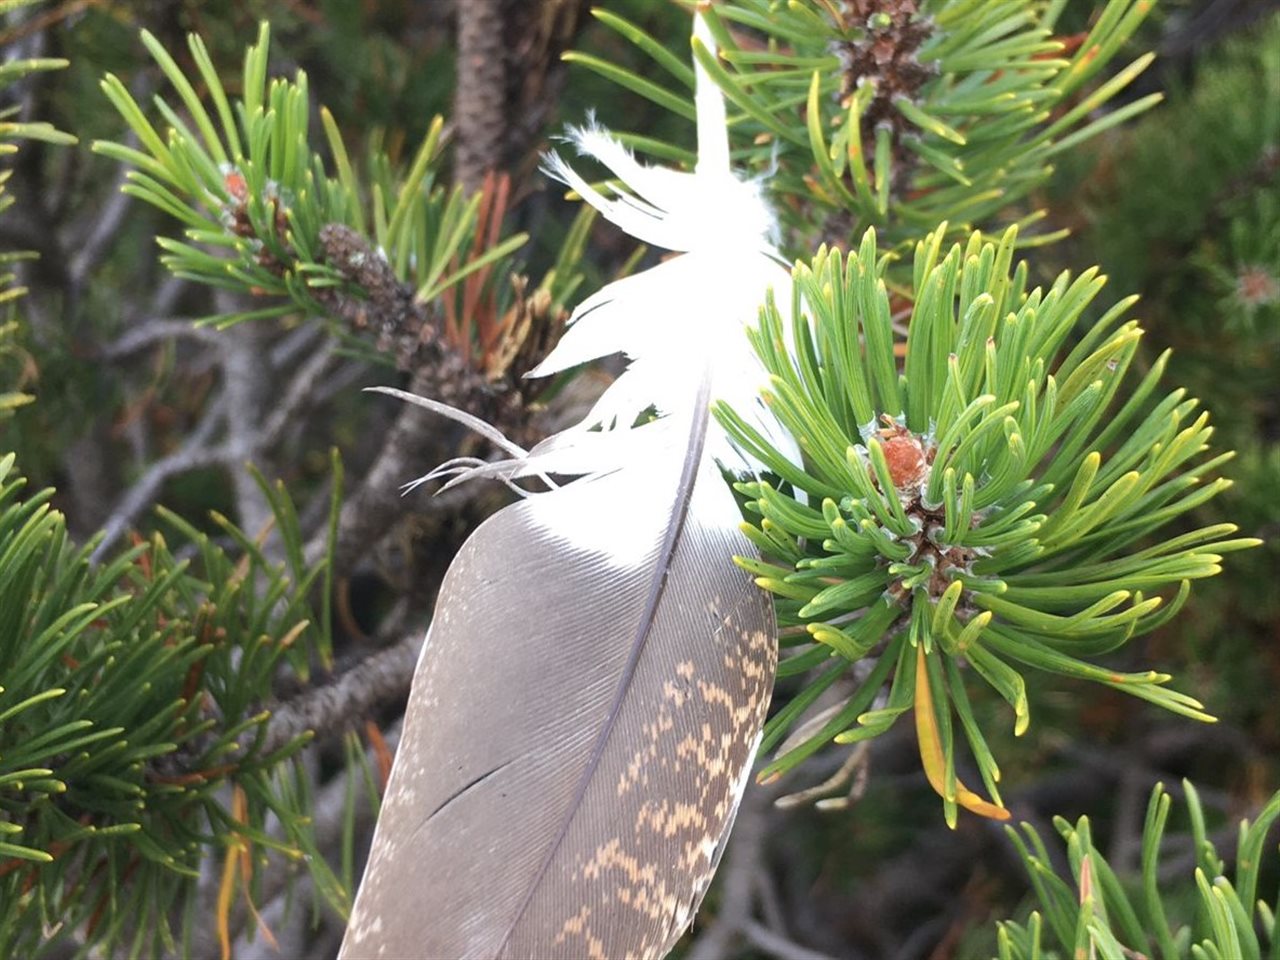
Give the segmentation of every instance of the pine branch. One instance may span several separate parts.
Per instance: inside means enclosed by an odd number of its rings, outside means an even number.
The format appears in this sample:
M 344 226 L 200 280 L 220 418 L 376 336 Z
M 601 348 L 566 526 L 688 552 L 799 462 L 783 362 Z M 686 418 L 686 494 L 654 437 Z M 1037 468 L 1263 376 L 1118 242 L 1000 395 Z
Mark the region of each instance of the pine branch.
M 1150 95 L 1103 113 L 1100 109 L 1144 70 L 1152 56 L 1141 57 L 1086 93 L 1086 85 L 1119 52 L 1154 6 L 1145 0 L 1111 0 L 1085 36 L 1063 37 L 1052 34 L 1064 5 L 1018 0 L 1002 3 L 997 18 L 990 3 L 943 4 L 912 0 L 794 0 L 785 12 L 771 0 L 732 0 L 705 5 L 720 49 L 715 56 L 695 42 L 694 55 L 724 91 L 733 111 L 728 118 L 742 164 L 766 176 L 800 253 L 821 242 L 848 245 L 870 224 L 891 241 L 914 241 L 942 221 L 960 231 L 1001 216 L 1025 228 L 1043 218 L 1043 212 L 1021 210 L 1018 203 L 1050 177 L 1052 157 L 1155 105 L 1161 95 Z M 595 56 L 573 53 L 571 59 L 682 117 L 692 116 L 690 72 L 655 37 L 613 12 L 598 9 L 593 15 L 663 67 L 654 79 Z M 633 141 L 645 151 L 689 161 L 688 151 L 638 132 Z M 1063 236 L 1058 232 L 1023 240 L 1043 244 Z
M 283 316 L 297 311 L 338 322 L 353 314 L 351 298 L 378 299 L 379 312 L 386 315 L 389 295 L 400 304 L 396 316 L 380 316 L 379 320 L 420 319 L 422 310 L 486 267 L 506 261 L 528 238 L 522 234 L 503 237 L 498 226 L 479 223 L 483 199 L 459 188 L 447 190 L 436 181 L 442 146 L 443 118 L 435 118 L 405 170 L 389 170 L 376 191 L 363 189 L 333 116 L 321 110 L 328 157 L 309 143 L 310 107 L 306 74 L 299 71 L 292 81 L 268 79 L 270 31 L 263 23 L 257 43 L 246 52 L 244 75 L 248 84 L 233 108 L 201 39 L 191 35 L 188 46 L 195 68 L 189 77 L 149 32 L 141 37 L 190 117 L 189 123 L 164 103 L 165 134 L 158 131 L 134 96 L 117 77 L 107 75 L 102 88 L 143 149 L 120 142 L 98 141 L 93 149 L 130 167 L 125 191 L 183 222 L 183 240 L 161 237 L 162 259 L 174 274 L 270 300 L 262 309 L 223 313 L 220 325 Z M 357 273 L 378 284 L 367 290 L 353 281 Z M 343 323 L 334 323 L 334 332 L 359 341 Z M 484 232 L 488 242 L 475 246 Z
M 868 231 L 856 255 L 825 250 L 793 271 L 798 295 L 785 322 L 779 304 L 767 303 L 751 339 L 772 380 L 764 402 L 806 454 L 799 462 L 723 403 L 714 412 L 733 439 L 775 477 L 738 483 L 750 519 L 745 529 L 761 556 L 737 559 L 775 599 L 780 625 L 797 651 L 784 672 L 818 671 L 805 690 L 766 724 L 762 748 L 780 751 L 761 776 L 778 776 L 830 741 L 856 743 L 881 735 L 908 711 L 914 715 L 922 765 L 953 826 L 960 807 L 1002 820 L 1010 816 L 999 800 L 999 769 L 970 703 L 963 666 L 1009 702 L 1017 735 L 1031 723 L 1026 669 L 1097 682 L 1194 719 L 1212 720 L 1198 700 L 1166 687 L 1172 676 L 1152 670 L 1122 674 L 1091 662 L 1172 619 L 1190 595 L 1191 583 L 1218 574 L 1223 554 L 1260 545 L 1227 523 L 1171 535 L 1142 550 L 1131 546 L 1230 486 L 1227 480 L 1200 481 L 1231 454 L 1202 459 L 1212 432 L 1181 389 L 1152 402 L 1166 357 L 1125 394 L 1120 390 L 1142 334 L 1135 321 L 1121 322 L 1134 297 L 1108 310 L 1069 351 L 1066 338 L 1104 283 L 1095 270 L 1060 275 L 1048 289 L 1027 290 L 1028 265 L 1013 265 L 1013 229 L 994 245 L 977 234 L 944 253 L 944 224 L 916 246 L 908 332 L 900 367 L 875 231 Z M 850 666 L 866 659 L 876 665 L 843 704 L 797 744 L 782 741 L 787 731 Z M 958 780 L 954 742 L 958 731 L 970 747 L 991 802 Z M 887 703 L 872 707 L 887 686 Z
M 314 847 L 306 802 L 294 790 L 299 739 L 275 741 L 267 752 L 268 716 L 258 711 L 281 671 L 306 679 L 313 660 L 325 665 L 331 657 L 326 618 L 309 607 L 309 595 L 322 569 L 303 565 L 296 516 L 282 489 L 258 480 L 283 546 L 283 561 L 272 561 L 242 530 L 215 516 L 223 535 L 242 555 L 234 559 L 179 517 L 162 511 L 166 527 L 195 548 L 191 562 L 179 562 L 160 535 L 93 566 L 85 549 L 69 542 L 60 515 L 47 509 L 52 490 L 21 499 L 12 455 L 0 459 L 0 542 L 6 543 L 7 604 L 25 612 L 0 633 L 0 654 L 6 662 L 0 761 L 5 807 L 0 850 L 0 954 L 29 957 L 72 940 L 107 950 L 126 940 L 152 956 L 169 951 L 175 939 L 171 923 L 185 916 L 202 860 L 227 844 L 253 850 L 268 810 L 279 827 L 275 847 L 296 861 Z M 322 857 L 307 860 L 317 894 L 336 906 L 343 895 Z M 175 843 L 173 833 L 193 830 L 195 838 Z
M 385 257 L 377 252 L 367 238 L 345 224 L 331 223 L 321 227 L 318 235 L 323 261 L 334 268 L 347 284 L 318 290 L 315 297 L 332 316 L 339 318 L 354 331 L 372 331 L 379 352 L 395 357 L 397 366 L 406 370 L 437 363 L 450 352 L 430 308 L 416 298 L 413 287 L 399 280 Z

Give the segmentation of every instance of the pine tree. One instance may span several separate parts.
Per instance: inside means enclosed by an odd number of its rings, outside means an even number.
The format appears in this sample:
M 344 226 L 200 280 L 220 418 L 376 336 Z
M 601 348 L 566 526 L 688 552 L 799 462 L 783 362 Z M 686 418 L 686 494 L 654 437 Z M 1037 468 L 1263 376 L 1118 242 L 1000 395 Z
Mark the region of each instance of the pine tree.
M 466 412 L 527 447 L 580 415 L 600 388 L 598 370 L 526 381 L 585 294 L 653 259 L 554 194 L 536 168 L 547 137 L 594 105 L 644 161 L 691 167 L 694 63 L 725 92 L 734 165 L 760 181 L 780 219 L 780 249 L 794 262 L 795 296 L 764 303 L 750 342 L 771 378 L 762 398 L 790 439 L 762 435 L 750 410 L 720 402 L 714 416 L 765 471 L 729 476 L 758 556 L 736 558 L 775 602 L 782 658 L 755 794 L 749 792 L 723 884 L 711 892 L 688 956 L 964 951 L 1009 957 L 1276 956 L 1274 858 L 1266 834 L 1278 812 L 1270 658 L 1253 649 L 1275 630 L 1274 546 L 1254 547 L 1280 523 L 1270 492 L 1280 480 L 1272 383 L 1280 292 L 1280 19 L 1231 40 L 1163 95 L 1150 81 L 1154 43 L 1179 25 L 1147 0 L 724 0 L 702 4 L 719 50 L 688 39 L 688 4 L 464 1 L 381 10 L 349 0 L 299 7 L 231 0 L 124 13 L 33 0 L 0 0 L 0 40 L 16 53 L 0 70 L 1 189 L 0 458 L 0 956 L 241 956 L 276 942 L 284 955 L 333 956 L 351 902 L 419 647 L 448 557 L 504 494 L 481 483 L 402 496 L 401 487 L 442 463 L 481 464 L 491 451 L 466 429 L 358 390 L 390 383 Z M 847 822 L 793 812 L 788 834 L 840 887 L 867 877 L 894 841 L 936 819 L 953 829 L 959 857 L 986 847 L 981 820 L 1054 815 L 1032 797 L 1052 744 L 1159 722 L 1151 705 L 1176 713 L 1179 732 L 1224 714 L 1248 745 L 1227 778 L 1251 778 L 1234 864 L 1217 854 L 1214 817 L 1236 824 L 1243 810 L 1184 782 L 1194 865 L 1174 876 L 1159 865 L 1172 798 L 1157 786 L 1138 837 L 1101 846 L 1089 818 L 1053 820 L 1066 845 L 1066 871 L 1032 824 L 1006 828 L 1037 903 L 994 928 L 985 915 L 1018 907 L 1011 870 L 998 897 L 975 871 L 920 877 L 925 890 L 959 875 L 979 890 L 931 914 L 918 944 L 876 917 L 842 939 L 825 904 L 803 904 L 769 878 L 766 809 L 852 811 Z M 1095 820 L 1122 832 L 1124 814 L 1087 788 Z M 905 802 L 876 785 L 883 778 L 928 784 Z M 1149 702 L 1125 708 L 1107 690 Z

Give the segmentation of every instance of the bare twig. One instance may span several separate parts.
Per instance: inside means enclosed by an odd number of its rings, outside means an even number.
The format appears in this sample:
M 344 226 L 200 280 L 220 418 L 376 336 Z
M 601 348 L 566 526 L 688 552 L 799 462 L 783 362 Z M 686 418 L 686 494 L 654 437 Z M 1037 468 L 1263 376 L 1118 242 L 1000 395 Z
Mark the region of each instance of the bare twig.
M 306 354 L 331 335 L 322 323 L 304 323 L 271 345 L 270 352 L 270 361 L 273 369 L 285 369 Z
M 79 291 L 94 270 L 110 252 L 119 230 L 131 210 L 134 198 L 121 189 L 128 180 L 128 169 L 122 166 L 113 186 L 108 192 L 106 202 L 91 210 L 91 219 L 84 238 L 76 241 L 68 269 L 68 277 L 74 291 Z M 136 137 L 131 132 L 124 142 L 130 146 L 136 146 Z
M 1107 855 L 1108 862 L 1121 874 L 1130 873 L 1139 864 L 1142 845 L 1141 840 L 1149 782 L 1135 768 L 1122 773 L 1119 778 L 1116 800 L 1114 804 L 1113 832 Z
M 1070 741 L 1061 744 L 1062 753 L 1081 767 L 1102 773 L 1121 783 L 1127 777 L 1138 777 L 1140 783 L 1150 784 L 1170 779 L 1160 757 L 1155 757 L 1150 739 L 1144 739 L 1143 744 L 1127 750 L 1110 748 L 1096 743 L 1081 743 Z M 1198 789 L 1200 799 L 1207 807 L 1221 811 L 1230 809 L 1231 797 L 1226 791 L 1202 784 Z M 1181 783 L 1167 783 L 1167 787 L 1174 796 L 1182 795 Z M 1198 727 L 1197 733 L 1211 728 Z M 1205 739 L 1210 741 L 1212 734 L 1206 734 Z
M 159 342 L 180 338 L 196 340 L 205 343 L 214 343 L 221 336 L 213 329 L 195 325 L 194 320 L 161 318 L 147 321 L 131 328 L 116 340 L 101 347 L 100 354 L 103 359 L 116 360 L 127 357 Z
M 289 426 L 295 425 L 306 408 L 313 405 L 319 384 L 329 367 L 337 345 L 335 339 L 329 338 L 300 366 L 269 416 L 265 421 L 255 442 L 261 448 L 269 448 L 278 443 Z
M 751 922 L 754 909 L 753 877 L 762 867 L 764 832 L 763 826 L 771 791 L 752 783 L 747 788 L 739 809 L 722 871 L 720 907 L 713 920 L 695 939 L 688 954 L 690 960 L 720 960 L 728 955 L 734 944 L 743 935 L 745 926 Z
M 759 870 L 754 879 L 754 889 L 766 926 L 776 933 L 784 935 L 788 932 L 785 914 L 772 873 L 767 870 Z M 770 813 L 771 818 L 777 815 Z
M 916 925 L 900 944 L 891 960 L 917 960 L 921 958 L 931 956 L 931 949 L 939 945 L 949 928 L 953 926 L 957 910 L 955 901 L 944 902 L 938 913 L 923 922 Z
M 353 392 L 357 384 L 368 378 L 369 364 L 362 361 L 347 361 L 317 384 L 314 402 L 315 407 L 321 407 L 337 396 Z
M 171 275 L 166 273 L 159 282 L 154 292 L 150 298 L 145 312 L 140 316 L 165 316 L 173 313 L 179 300 L 190 288 L 193 283 L 185 278 Z
M 222 370 L 225 390 L 178 451 L 154 463 L 120 500 L 104 525 L 104 536 L 93 556 L 98 561 L 158 495 L 165 481 L 178 474 L 214 465 L 227 465 L 236 488 L 239 525 L 254 532 L 266 524 L 271 511 L 256 483 L 242 467 L 246 461 L 256 461 L 273 448 L 313 403 L 319 385 L 333 358 L 336 342 L 319 331 L 302 331 L 283 340 L 272 349 L 266 351 L 261 331 L 248 325 L 220 333 L 177 319 L 156 319 L 140 325 L 103 349 L 103 356 L 114 359 L 129 355 L 149 345 L 176 335 L 218 345 L 217 360 Z M 288 361 L 319 339 L 321 343 L 300 365 L 280 397 L 273 401 L 269 395 L 277 360 Z M 212 440 L 225 425 L 225 442 L 211 446 Z
M 387 434 L 379 454 L 365 475 L 363 483 L 347 498 L 340 513 L 333 562 L 336 571 L 345 572 L 364 553 L 380 540 L 397 518 L 404 515 L 411 504 L 418 509 L 429 501 L 424 491 L 405 498 L 400 492 L 405 484 L 454 454 L 449 439 L 456 435 L 452 427 L 412 405 L 405 405 Z M 426 365 L 416 372 L 409 386 L 409 392 L 432 397 L 439 386 L 437 370 Z M 323 555 L 327 547 L 325 531 L 321 531 L 307 544 L 307 557 L 313 561 Z
M 742 927 L 742 931 L 749 942 L 779 960 L 835 960 L 829 955 L 797 944 L 753 920 L 747 920 Z
M 226 443 L 234 468 L 230 471 L 237 511 L 237 520 L 242 528 L 252 533 L 263 529 L 272 521 L 272 510 L 264 492 L 243 465 L 270 456 L 270 448 L 261 443 L 261 419 L 272 404 L 271 385 L 274 372 L 265 349 L 264 329 L 256 324 L 244 323 L 223 331 L 222 370 L 225 397 L 227 402 L 227 428 Z M 237 305 L 228 297 L 219 297 L 219 311 L 231 312 Z
M 233 451 L 224 445 L 211 446 L 210 441 L 225 420 L 227 409 L 224 399 L 220 396 L 213 403 L 179 450 L 152 464 L 119 501 L 103 528 L 102 538 L 91 555 L 92 562 L 100 562 L 114 546 L 118 539 L 153 502 L 168 478 L 192 470 L 229 462 L 234 459 Z

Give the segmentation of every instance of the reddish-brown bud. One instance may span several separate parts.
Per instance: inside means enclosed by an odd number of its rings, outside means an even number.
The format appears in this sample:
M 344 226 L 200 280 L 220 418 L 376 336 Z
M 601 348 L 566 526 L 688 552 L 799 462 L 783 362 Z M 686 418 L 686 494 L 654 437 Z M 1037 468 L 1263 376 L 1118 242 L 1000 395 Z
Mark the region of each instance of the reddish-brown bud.
M 909 490 L 923 481 L 929 468 L 925 451 L 918 437 L 894 422 L 888 428 L 880 431 L 880 440 L 893 484 L 898 491 Z

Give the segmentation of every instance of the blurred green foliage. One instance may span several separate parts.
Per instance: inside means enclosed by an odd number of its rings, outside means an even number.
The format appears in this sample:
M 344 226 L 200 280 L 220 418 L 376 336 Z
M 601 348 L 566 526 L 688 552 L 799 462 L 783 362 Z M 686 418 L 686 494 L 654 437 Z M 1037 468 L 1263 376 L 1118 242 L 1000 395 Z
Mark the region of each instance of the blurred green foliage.
M 1280 679 L 1274 639 L 1280 626 L 1280 594 L 1272 586 L 1280 557 L 1280 400 L 1276 359 L 1280 354 L 1280 15 L 1272 15 L 1243 35 L 1230 37 L 1196 64 L 1193 75 L 1173 79 L 1167 104 L 1113 138 L 1087 165 L 1073 166 L 1054 199 L 1078 230 L 1068 250 L 1097 258 L 1118 289 L 1141 293 L 1148 356 L 1172 347 L 1168 375 L 1200 395 L 1215 415 L 1217 441 L 1239 453 L 1226 472 L 1236 483 L 1220 499 L 1198 511 L 1197 522 L 1217 522 L 1228 517 L 1265 542 L 1263 548 L 1240 556 L 1232 576 L 1209 586 L 1188 616 L 1170 624 L 1160 642 L 1162 654 L 1201 666 L 1214 681 L 1205 698 L 1222 705 L 1223 716 L 1256 732 L 1266 750 L 1280 749 L 1280 709 L 1269 692 Z

